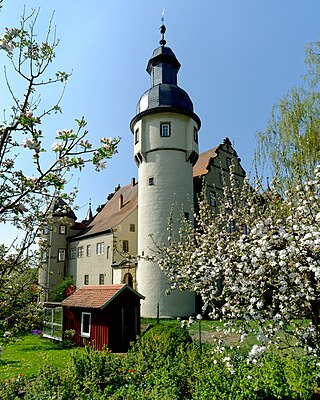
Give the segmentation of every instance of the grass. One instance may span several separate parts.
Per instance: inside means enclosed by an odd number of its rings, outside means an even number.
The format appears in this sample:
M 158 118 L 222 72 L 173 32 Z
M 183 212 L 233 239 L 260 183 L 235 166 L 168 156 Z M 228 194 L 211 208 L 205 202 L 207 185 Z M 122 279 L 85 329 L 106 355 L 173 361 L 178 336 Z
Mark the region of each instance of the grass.
M 48 364 L 61 368 L 66 367 L 70 359 L 70 354 L 75 349 L 69 348 L 62 348 L 61 344 L 55 343 L 31 334 L 28 334 L 23 336 L 19 337 L 17 341 L 4 346 L 4 350 L 3 355 L 0 359 L 0 381 L 15 378 L 19 376 L 24 376 L 29 377 L 36 376 L 41 366 Z

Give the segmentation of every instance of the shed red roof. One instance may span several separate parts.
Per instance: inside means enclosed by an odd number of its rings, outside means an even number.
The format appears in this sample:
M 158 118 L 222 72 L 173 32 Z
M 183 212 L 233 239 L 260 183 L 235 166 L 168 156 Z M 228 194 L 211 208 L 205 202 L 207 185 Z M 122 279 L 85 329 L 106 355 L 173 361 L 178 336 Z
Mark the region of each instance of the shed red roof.
M 98 308 L 102 309 L 108 305 L 116 297 L 124 290 L 129 290 L 133 292 L 142 299 L 145 298 L 129 286 L 124 284 L 118 284 L 116 285 L 87 285 L 83 286 L 74 293 L 61 302 L 62 306 L 72 307 L 89 308 Z

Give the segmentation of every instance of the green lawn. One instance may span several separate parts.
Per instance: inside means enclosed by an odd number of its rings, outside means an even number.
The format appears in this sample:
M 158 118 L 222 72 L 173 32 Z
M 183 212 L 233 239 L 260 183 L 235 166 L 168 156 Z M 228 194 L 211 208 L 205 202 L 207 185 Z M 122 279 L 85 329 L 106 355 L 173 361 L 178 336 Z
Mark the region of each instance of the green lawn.
M 46 364 L 56 366 L 62 368 L 66 366 L 70 359 L 70 354 L 75 349 L 63 348 L 60 345 L 31 334 L 27 334 L 27 335 L 20 337 L 17 341 L 4 346 L 4 350 L 3 355 L 0 359 L 0 381 L 17 377 L 19 375 L 23 375 L 28 377 L 37 375 L 39 368 Z

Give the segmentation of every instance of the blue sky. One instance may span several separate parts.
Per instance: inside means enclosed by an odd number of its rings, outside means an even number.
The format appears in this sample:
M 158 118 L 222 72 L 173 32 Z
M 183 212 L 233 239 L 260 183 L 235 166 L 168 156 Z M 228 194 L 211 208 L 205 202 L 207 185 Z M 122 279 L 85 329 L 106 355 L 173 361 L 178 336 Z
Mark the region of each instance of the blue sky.
M 54 141 L 53 137 L 57 129 L 75 127 L 74 118 L 86 117 L 91 140 L 95 141 L 104 136 L 122 136 L 119 152 L 108 164 L 107 169 L 98 174 L 91 168 L 87 168 L 80 174 L 73 176 L 71 184 L 79 187 L 77 203 L 81 208 L 77 213 L 80 220 L 85 214 L 90 196 L 94 211 L 98 205 L 105 202 L 107 196 L 118 184 L 127 185 L 132 177 L 137 177 L 137 169 L 133 159 L 133 138 L 128 125 L 135 114 L 136 104 L 141 95 L 150 85 L 149 77 L 145 69 L 152 52 L 159 45 L 161 14 L 165 8 L 166 39 L 182 65 L 178 77 L 178 84 L 188 92 L 194 104 L 195 111 L 201 119 L 202 127 L 199 133 L 199 144 L 201 152 L 217 145 L 227 136 L 232 140 L 245 169 L 249 171 L 253 158 L 256 131 L 264 129 L 268 122 L 273 104 L 292 87 L 302 83 L 302 76 L 305 72 L 304 55 L 306 43 L 320 39 L 320 0 L 148 0 L 76 0 L 33 0 L 4 0 L 3 10 L 0 14 L 0 32 L 6 27 L 17 26 L 24 4 L 27 9 L 41 7 L 37 28 L 40 37 L 44 33 L 53 10 L 57 36 L 61 39 L 53 66 L 55 70 L 73 71 L 62 102 L 63 112 L 61 116 L 53 116 L 44 121 L 42 127 L 46 134 L 49 145 Z M 3 82 L 2 67 L 0 69 L 1 110 L 10 105 L 10 97 Z M 59 92 L 51 89 L 44 93 L 43 108 L 48 100 L 55 99 Z M 0 54 L 0 67 L 7 62 L 7 58 Z M 21 89 L 19 81 L 13 78 L 16 89 Z

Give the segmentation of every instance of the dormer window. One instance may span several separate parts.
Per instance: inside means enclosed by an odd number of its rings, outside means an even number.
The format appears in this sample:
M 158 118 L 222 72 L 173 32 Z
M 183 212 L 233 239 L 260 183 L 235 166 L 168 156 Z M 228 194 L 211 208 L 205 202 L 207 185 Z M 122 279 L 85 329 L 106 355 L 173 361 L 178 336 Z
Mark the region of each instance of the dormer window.
M 170 137 L 171 133 L 170 124 L 170 122 L 164 122 L 160 124 L 160 136 L 163 137 Z

